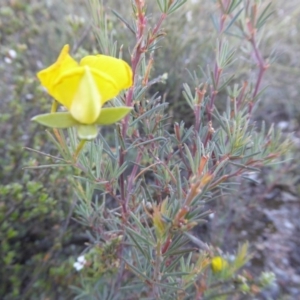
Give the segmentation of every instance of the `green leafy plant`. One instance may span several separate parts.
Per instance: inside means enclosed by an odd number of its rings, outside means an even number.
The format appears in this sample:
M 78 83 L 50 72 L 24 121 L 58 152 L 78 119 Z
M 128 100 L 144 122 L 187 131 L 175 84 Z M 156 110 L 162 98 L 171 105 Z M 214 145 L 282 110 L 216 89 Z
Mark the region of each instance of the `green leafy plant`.
M 160 95 L 149 93 L 163 77 L 150 80 L 150 74 L 162 34 L 162 27 L 168 16 L 184 5 L 185 1 L 156 1 L 161 13 L 156 22 L 147 17 L 146 2 L 137 0 L 132 2 L 134 21 L 133 25 L 118 13 L 114 13 L 135 36 L 136 42 L 131 51 L 131 64 L 133 75 L 133 84 L 124 95 L 116 97 L 115 103 L 135 108 L 133 112 L 125 117 L 109 135 L 100 133 L 98 139 L 77 150 L 80 143 L 73 129 L 66 131 L 58 130 L 55 136 L 50 136 L 60 152 L 61 166 L 70 165 L 74 171 L 73 186 L 79 200 L 75 210 L 78 220 L 90 229 L 90 244 L 83 257 L 74 264 L 82 276 L 81 286 L 73 287 L 78 294 L 77 299 L 92 297 L 103 299 L 158 299 L 225 298 L 229 295 L 241 293 L 256 294 L 266 281 L 239 274 L 239 270 L 249 259 L 247 245 L 241 246 L 232 262 L 214 248 L 203 242 L 193 229 L 207 218 L 211 211 L 206 209 L 205 205 L 230 189 L 232 179 L 250 171 L 254 171 L 282 156 L 289 147 L 289 141 L 282 142 L 279 133 L 272 128 L 267 132 L 263 127 L 259 132 L 251 121 L 252 110 L 260 95 L 263 76 L 269 66 L 260 53 L 257 42 L 259 31 L 267 19 L 270 6 L 260 7 L 255 1 L 245 5 L 241 0 L 218 1 L 219 9 L 214 21 L 218 34 L 215 50 L 215 63 L 207 72 L 191 74 L 194 86 L 184 85 L 184 96 L 194 115 L 194 125 L 187 129 L 183 122 L 170 125 L 166 109 L 167 104 Z M 245 81 L 231 86 L 233 76 L 225 73 L 237 58 L 236 50 L 231 47 L 225 36 L 229 32 L 238 36 L 243 43 L 249 44 L 249 57 L 253 57 L 259 68 L 256 79 L 249 84 Z M 106 16 L 93 13 L 102 54 L 116 55 L 116 44 L 109 35 Z M 215 103 L 223 89 L 227 90 L 227 104 L 223 112 L 216 109 Z M 90 5 L 94 12 L 104 12 L 102 4 L 91 0 Z
M 35 90 L 35 108 L 30 117 L 43 112 L 34 119 L 41 124 L 57 128 L 48 132 L 42 138 L 47 141 L 47 148 L 32 138 L 31 151 L 44 156 L 44 162 L 33 160 L 26 167 L 29 173 L 48 169 L 55 170 L 52 179 L 44 184 L 31 181 L 29 177 L 21 177 L 24 186 L 12 183 L 0 187 L 6 203 L 2 210 L 3 254 L 5 266 L 12 266 L 11 286 L 2 288 L 3 292 L 11 290 L 9 297 L 20 297 L 25 290 L 23 297 L 38 298 L 42 290 L 44 296 L 85 299 L 228 299 L 236 295 L 256 295 L 275 279 L 271 272 L 255 277 L 243 267 L 252 257 L 247 243 L 241 244 L 234 253 L 228 253 L 205 240 L 198 231 L 199 225 L 206 223 L 213 212 L 213 202 L 231 193 L 240 177 L 280 160 L 290 148 L 289 138 L 285 140 L 275 128 L 263 125 L 258 129 L 253 121 L 253 111 L 262 95 L 265 75 L 271 65 L 259 49 L 262 29 L 271 13 L 271 6 L 252 1 L 219 0 L 209 4 L 215 31 L 204 55 L 199 53 L 199 66 L 189 66 L 188 77 L 175 76 L 176 65 L 164 70 L 164 50 L 173 34 L 169 21 L 176 21 L 176 15 L 185 15 L 185 0 L 129 1 L 132 13 L 126 13 L 113 2 L 111 13 L 101 1 L 89 0 L 89 6 L 98 45 L 88 34 L 90 26 L 83 30 L 80 38 L 74 40 L 73 53 L 78 59 L 97 49 L 101 54 L 126 59 L 133 72 L 133 84 L 102 108 L 103 112 L 110 112 L 100 125 L 117 124 L 93 132 L 93 141 L 84 142 L 78 136 L 78 123 L 66 112 L 49 113 L 50 107 L 46 93 L 37 87 L 37 83 L 32 79 Z M 19 254 L 22 248 L 19 241 L 29 233 L 23 229 L 37 218 L 36 226 L 47 216 L 50 224 L 63 221 L 58 237 L 51 236 L 52 245 L 28 261 L 34 264 L 43 261 L 42 268 L 36 268 L 33 278 L 18 278 L 23 266 Z M 11 226 L 21 215 L 10 211 L 9 202 L 12 197 L 29 208 L 18 228 Z M 78 36 L 84 23 L 80 19 L 68 16 L 67 20 Z M 173 117 L 167 101 L 173 97 L 179 101 L 171 105 L 176 110 L 176 122 Z M 66 191 L 54 188 L 61 179 L 67 187 Z M 52 291 L 55 282 L 65 282 L 56 293 Z M 83 238 L 76 242 L 70 242 L 70 247 L 61 245 L 77 238 L 82 232 Z M 179 118 L 184 110 L 189 117 L 186 124 Z M 77 226 L 71 220 L 71 215 L 77 220 Z M 84 42 L 85 37 L 89 39 L 88 47 Z M 45 57 L 41 59 L 48 62 L 52 59 Z M 66 290 L 65 285 L 70 285 L 72 290 Z M 179 51 L 173 55 L 179 60 Z M 43 131 L 39 125 L 35 130 Z M 45 284 L 50 277 L 52 282 Z M 38 108 L 40 98 L 42 107 Z M 27 192 L 29 199 L 23 197 Z M 13 168 L 8 164 L 4 168 Z

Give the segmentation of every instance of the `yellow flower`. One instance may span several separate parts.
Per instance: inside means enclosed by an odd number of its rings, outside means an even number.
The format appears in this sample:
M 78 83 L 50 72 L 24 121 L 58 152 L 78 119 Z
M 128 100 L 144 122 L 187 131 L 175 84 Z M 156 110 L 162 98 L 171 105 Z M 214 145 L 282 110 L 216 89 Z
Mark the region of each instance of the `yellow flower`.
M 211 263 L 211 267 L 214 273 L 216 273 L 220 272 L 225 269 L 228 264 L 226 260 L 225 261 L 222 257 L 218 256 L 215 256 L 217 257 L 212 258 Z
M 94 124 L 99 116 L 104 103 L 118 95 L 121 90 L 128 88 L 132 85 L 132 71 L 128 64 L 123 60 L 108 56 L 102 55 L 86 56 L 78 64 L 69 54 L 69 45 L 65 45 L 62 50 L 56 62 L 47 68 L 39 72 L 37 75 L 43 86 L 47 89 L 48 93 L 56 99 L 60 103 L 67 108 L 73 118 L 82 124 Z
M 128 88 L 132 85 L 132 70 L 126 62 L 120 59 L 104 55 L 86 56 L 78 64 L 69 54 L 69 46 L 65 44 L 56 62 L 47 68 L 39 72 L 37 76 L 50 95 L 54 97 L 58 102 L 67 108 L 68 112 L 58 112 L 39 115 L 31 119 L 43 125 L 54 128 L 66 128 L 76 126 L 79 139 L 88 140 L 94 139 L 97 135 L 97 125 L 108 125 L 117 122 L 131 111 L 132 107 L 121 106 L 115 107 L 102 107 L 107 101 L 118 95 L 121 90 Z

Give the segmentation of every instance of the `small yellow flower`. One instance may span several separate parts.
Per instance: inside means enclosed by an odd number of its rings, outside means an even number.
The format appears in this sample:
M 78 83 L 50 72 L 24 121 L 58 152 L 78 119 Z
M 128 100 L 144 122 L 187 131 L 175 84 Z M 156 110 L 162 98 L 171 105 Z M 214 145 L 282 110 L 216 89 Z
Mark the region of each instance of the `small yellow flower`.
M 67 109 L 69 113 L 59 113 L 36 116 L 32 119 L 49 127 L 65 128 L 76 125 L 81 125 L 81 131 L 84 132 L 84 125 L 88 130 L 90 124 L 91 129 L 95 125 L 113 123 L 117 121 L 129 112 L 132 108 L 126 107 L 106 108 L 101 108 L 106 102 L 119 94 L 121 90 L 128 88 L 132 85 L 132 71 L 128 64 L 123 60 L 108 56 L 102 55 L 93 55 L 84 57 L 78 64 L 69 54 L 69 45 L 65 45 L 55 63 L 38 73 L 37 76 L 50 95 Z
M 225 269 L 228 264 L 226 260 L 225 261 L 222 257 L 218 256 L 215 256 L 217 257 L 212 258 L 211 263 L 211 267 L 214 273 L 216 273 L 220 272 Z
M 57 60 L 54 64 L 38 73 L 37 75 L 42 84 L 47 90 L 49 94 L 68 109 L 73 117 L 81 123 L 86 124 L 93 124 L 99 115 L 102 105 L 109 100 L 118 95 L 121 90 L 128 88 L 132 85 L 132 73 L 130 68 L 125 61 L 112 57 L 103 55 L 87 56 L 82 59 L 79 64 L 69 55 L 69 45 L 65 45 L 62 50 Z

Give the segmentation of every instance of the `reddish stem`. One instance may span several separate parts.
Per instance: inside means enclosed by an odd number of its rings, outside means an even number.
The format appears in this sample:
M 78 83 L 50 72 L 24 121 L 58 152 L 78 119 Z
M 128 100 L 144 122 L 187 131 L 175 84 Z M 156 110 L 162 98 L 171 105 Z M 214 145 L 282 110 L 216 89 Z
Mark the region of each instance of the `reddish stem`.
M 126 208 L 127 208 L 129 201 L 132 189 L 133 189 L 134 179 L 136 176 L 137 172 L 139 168 L 138 164 L 139 165 L 140 164 L 142 157 L 142 153 L 140 150 L 139 152 L 136 159 L 135 164 L 132 170 L 128 180 L 127 189 L 126 201 L 125 202 Z
M 132 71 L 132 81 L 133 83 L 126 96 L 126 101 L 125 99 L 126 106 L 132 106 L 133 94 L 135 84 L 135 80 L 137 68 L 139 62 L 142 54 L 143 53 L 141 45 L 143 35 L 146 24 L 146 20 L 145 15 L 143 11 L 143 4 L 140 0 L 136 0 L 136 5 L 138 14 L 137 19 L 137 30 L 136 37 L 137 43 L 133 54 L 131 59 Z M 125 198 L 124 174 L 122 173 L 120 176 L 119 180 L 121 199 L 123 213 L 124 217 L 127 215 L 127 205 L 128 203 L 127 198 Z M 126 137 L 129 123 L 129 114 L 123 119 L 122 126 L 121 135 L 124 141 Z M 125 155 L 126 149 L 122 149 L 120 153 L 119 162 L 119 166 L 123 165 L 125 161 Z
M 254 51 L 255 56 L 258 62 L 259 68 L 260 69 L 258 79 L 256 83 L 255 89 L 253 93 L 253 98 L 255 98 L 258 93 L 259 88 L 261 83 L 262 78 L 264 73 L 267 68 L 267 67 L 259 50 L 257 46 L 257 44 L 254 34 L 250 40 L 250 41 Z
M 147 20 L 144 13 L 143 9 L 144 5 L 143 1 L 136 0 L 137 14 L 137 24 L 136 41 L 136 45 L 133 52 L 131 60 L 132 72 L 132 81 L 133 83 L 130 89 L 128 90 L 125 101 L 126 106 L 132 106 L 134 91 L 134 87 L 136 83 L 136 77 L 138 65 L 141 59 L 143 53 L 145 53 L 150 44 L 153 43 L 156 38 L 155 36 L 158 32 L 161 26 L 167 15 L 166 14 L 162 14 L 158 22 L 154 28 L 152 34 L 152 39 L 148 41 L 146 45 L 143 45 L 143 37 L 146 26 Z M 121 174 L 119 179 L 122 208 L 124 217 L 127 213 L 127 206 L 128 204 L 130 191 L 132 187 L 129 190 L 127 185 L 127 196 L 125 196 L 124 175 L 125 174 Z M 123 119 L 122 124 L 121 135 L 124 141 L 125 141 L 129 124 L 129 114 Z M 122 149 L 120 153 L 119 162 L 119 166 L 123 165 L 125 161 L 125 155 L 126 149 Z M 135 169 L 134 167 L 132 173 Z M 136 177 L 134 175 L 132 178 Z

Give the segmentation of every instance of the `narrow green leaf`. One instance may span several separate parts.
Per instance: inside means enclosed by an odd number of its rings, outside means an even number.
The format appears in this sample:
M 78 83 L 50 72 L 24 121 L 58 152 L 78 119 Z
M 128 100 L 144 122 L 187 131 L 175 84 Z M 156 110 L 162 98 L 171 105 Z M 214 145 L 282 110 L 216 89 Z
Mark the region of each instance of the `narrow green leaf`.
M 183 291 L 183 289 L 179 287 L 178 288 L 178 284 L 174 282 L 175 283 L 165 284 L 158 282 L 156 282 L 155 284 L 161 287 L 165 288 L 169 290 L 170 289 L 174 289 L 178 291 Z
M 174 169 L 174 171 L 177 183 L 177 189 L 178 199 L 181 201 L 183 198 L 182 190 L 183 188 L 181 181 L 181 175 L 178 165 L 176 165 Z
M 140 244 L 135 238 L 132 233 L 128 232 L 128 234 L 137 248 L 138 248 L 144 257 L 145 258 L 150 262 L 151 261 L 151 257 L 150 257 L 149 253 L 146 252 L 146 249 L 143 249 Z
M 66 146 L 66 143 L 64 134 L 62 131 L 62 129 L 58 129 L 59 132 L 62 139 L 62 145 L 59 143 L 58 142 L 54 136 L 47 130 L 46 131 L 47 134 L 49 138 L 53 143 L 59 151 L 62 156 L 66 161 L 70 160 L 70 158 L 72 155 L 70 151 L 70 148 Z
M 155 244 L 150 240 L 149 240 L 146 238 L 142 236 L 138 233 L 131 229 L 132 228 L 127 227 L 127 229 L 126 227 L 127 231 L 134 235 L 137 239 L 137 241 L 138 239 L 140 243 L 141 241 L 145 243 L 145 245 L 149 245 L 150 246 L 155 247 Z
M 143 145 L 150 144 L 152 144 L 157 141 L 165 141 L 167 140 L 163 137 L 157 137 L 152 139 L 136 144 L 131 144 L 133 145 L 128 148 L 127 147 L 127 151 L 128 151 L 133 148 L 137 148 Z
M 169 8 L 167 12 L 168 15 L 172 14 L 174 12 L 179 9 L 182 5 L 186 3 L 187 0 L 180 0 L 175 2 L 169 7 Z
M 223 89 L 227 86 L 228 86 L 229 83 L 234 79 L 235 75 L 234 73 L 233 75 L 228 78 L 223 84 L 221 84 L 223 85 L 218 88 L 218 92 L 222 91 L 222 89 Z
M 100 114 L 98 118 L 95 122 L 95 124 L 102 125 L 109 125 L 115 123 L 125 117 L 132 109 L 132 107 L 127 107 L 123 106 L 125 107 L 112 107 L 102 108 Z
M 194 174 L 196 173 L 196 167 L 194 162 L 193 157 L 188 146 L 185 144 L 183 144 L 184 148 L 185 148 L 186 156 L 189 162 L 191 168 Z
M 151 279 L 144 274 L 134 266 L 128 262 L 128 261 L 124 259 L 125 263 L 126 263 L 128 268 L 141 279 L 147 280 L 148 281 L 152 281 Z
M 171 264 L 163 271 L 165 272 L 170 272 L 174 270 L 175 270 L 175 269 L 177 266 L 183 254 L 181 255 L 177 255 L 179 256 L 175 257 Z
M 112 9 L 113 14 L 124 23 L 129 30 L 135 35 L 136 33 L 134 29 L 125 18 L 121 16 L 118 12 Z
M 136 290 L 140 290 L 145 287 L 145 284 L 143 283 L 136 283 L 138 284 L 131 285 L 127 285 L 120 287 L 121 292 L 123 290 L 127 290 L 131 291 Z
M 177 249 L 182 249 L 182 247 L 186 245 L 189 241 L 181 235 L 174 239 L 174 240 L 170 247 L 167 251 L 163 256 L 166 257 L 173 255 L 174 252 L 179 251 L 181 251 Z
M 132 212 L 130 212 L 131 217 L 134 219 L 135 223 L 135 225 L 137 225 L 141 231 L 144 236 L 148 236 L 148 232 L 147 231 L 142 224 L 137 216 Z
M 241 13 L 244 9 L 243 7 L 242 9 L 238 11 L 238 12 L 231 20 L 224 31 L 226 34 L 228 31 L 235 22 L 240 15 Z
M 162 277 L 162 279 L 166 279 L 168 277 L 173 277 L 177 278 L 183 276 L 192 274 L 189 272 L 174 272 L 172 273 L 164 273 Z
M 140 88 L 141 87 L 137 87 L 135 91 L 135 102 L 136 102 L 142 99 L 142 98 L 145 94 L 148 88 L 148 86 L 147 86 Z M 154 94 L 156 95 L 153 95 L 154 99 L 156 97 L 157 93 Z M 148 51 L 150 52 L 149 48 Z
M 31 120 L 48 127 L 57 128 L 66 128 L 74 126 L 79 124 L 79 122 L 74 119 L 69 112 L 58 112 L 56 113 L 50 113 L 38 115 L 32 118 Z
M 226 13 L 227 14 L 231 14 L 234 10 L 241 2 L 242 0 L 238 1 L 232 1 Z
M 195 248 L 191 248 L 181 249 L 175 250 L 170 252 L 170 256 L 173 256 L 180 255 L 180 256 L 194 252 L 198 251 L 197 250 L 196 246 Z
M 131 127 L 135 124 L 148 116 L 150 116 L 154 114 L 156 112 L 160 110 L 164 110 L 167 105 L 168 107 L 168 103 L 162 103 L 152 108 L 146 112 L 142 115 L 140 116 L 131 123 L 130 124 L 129 126 Z
M 24 169 L 36 169 L 51 168 L 57 168 L 70 166 L 72 164 L 51 164 L 47 165 L 33 166 L 26 166 L 22 168 Z
M 34 152 L 41 155 L 51 158 L 55 160 L 63 161 L 64 162 L 68 162 L 64 159 L 56 156 L 54 156 L 44 152 L 38 151 L 38 150 L 27 147 L 23 147 L 23 149 L 28 150 L 32 152 Z
M 274 12 L 275 11 L 269 11 L 270 8 L 272 4 L 271 1 L 266 7 L 259 17 L 256 24 L 256 28 L 259 29 L 263 26 L 266 21 Z

